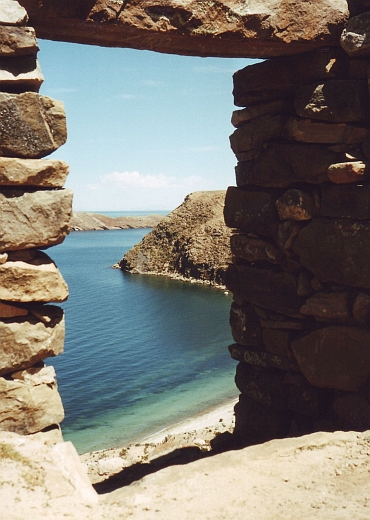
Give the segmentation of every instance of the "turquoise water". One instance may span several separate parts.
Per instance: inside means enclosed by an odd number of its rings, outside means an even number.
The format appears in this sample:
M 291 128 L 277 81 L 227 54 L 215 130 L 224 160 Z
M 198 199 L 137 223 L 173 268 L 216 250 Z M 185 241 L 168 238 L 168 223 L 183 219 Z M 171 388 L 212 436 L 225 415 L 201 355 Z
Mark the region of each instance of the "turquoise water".
M 236 397 L 237 391 L 234 384 L 235 362 L 231 360 L 227 348 L 232 341 L 228 321 L 231 298 L 220 290 L 161 277 L 132 275 L 111 268 L 148 230 L 126 230 L 71 233 L 62 244 L 49 250 L 50 255 L 58 265 L 69 286 L 70 298 L 63 306 L 66 312 L 66 334 L 65 353 L 47 361 L 56 367 L 58 384 L 66 414 L 62 427 L 65 439 L 72 441 L 80 453 L 122 445 L 135 441 L 179 421 Z

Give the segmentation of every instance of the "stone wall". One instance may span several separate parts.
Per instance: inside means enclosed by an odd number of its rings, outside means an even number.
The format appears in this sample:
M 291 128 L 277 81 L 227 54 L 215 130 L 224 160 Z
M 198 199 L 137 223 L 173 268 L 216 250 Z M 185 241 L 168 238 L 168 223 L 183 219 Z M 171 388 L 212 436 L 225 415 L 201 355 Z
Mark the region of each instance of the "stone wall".
M 370 69 L 370 47 L 368 38 L 370 11 L 351 19 L 342 36 L 342 48 L 324 49 L 296 56 L 276 58 L 247 67 L 234 75 L 234 100 L 237 107 L 244 107 L 233 112 L 232 121 L 236 129 L 229 139 L 237 159 L 236 176 L 237 187 L 229 187 L 226 198 L 225 217 L 227 225 L 235 230 L 231 240 L 233 260 L 227 275 L 227 285 L 234 295 L 230 319 L 235 344 L 229 347 L 231 355 L 237 361 L 236 384 L 241 393 L 236 409 L 236 434 L 246 443 L 321 430 L 351 429 L 362 430 L 370 428 L 370 148 L 368 80 Z
M 37 60 L 38 48 L 34 30 L 26 25 L 28 19 L 26 11 L 14 0 L 1 0 L 0 6 L 0 258 L 0 429 L 25 434 L 32 434 L 58 427 L 64 416 L 62 403 L 57 388 L 53 366 L 44 366 L 43 359 L 62 353 L 64 345 L 64 317 L 61 308 L 47 303 L 64 301 L 68 295 L 67 286 L 56 266 L 46 253 L 39 250 L 61 243 L 68 233 L 71 214 L 72 192 L 62 189 L 69 167 L 61 161 L 42 159 L 66 141 L 66 120 L 62 103 L 38 94 L 43 78 Z

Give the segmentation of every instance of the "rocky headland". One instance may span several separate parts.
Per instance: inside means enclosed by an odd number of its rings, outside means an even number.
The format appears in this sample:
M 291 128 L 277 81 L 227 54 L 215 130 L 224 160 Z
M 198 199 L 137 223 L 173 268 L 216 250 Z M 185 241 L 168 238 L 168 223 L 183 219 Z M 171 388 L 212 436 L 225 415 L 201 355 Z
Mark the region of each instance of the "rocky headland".
M 128 216 L 112 217 L 102 214 L 86 212 L 73 212 L 71 222 L 71 231 L 78 231 L 103 230 L 129 229 L 148 228 L 153 228 L 162 220 L 163 216 L 157 214 L 142 216 Z
M 154 274 L 211 284 L 217 286 L 223 286 L 226 269 L 231 262 L 230 243 L 231 230 L 226 227 L 223 215 L 225 195 L 225 191 L 216 191 L 196 192 L 187 196 L 182 204 L 163 219 L 156 227 L 128 252 L 116 266 L 125 271 L 136 274 Z

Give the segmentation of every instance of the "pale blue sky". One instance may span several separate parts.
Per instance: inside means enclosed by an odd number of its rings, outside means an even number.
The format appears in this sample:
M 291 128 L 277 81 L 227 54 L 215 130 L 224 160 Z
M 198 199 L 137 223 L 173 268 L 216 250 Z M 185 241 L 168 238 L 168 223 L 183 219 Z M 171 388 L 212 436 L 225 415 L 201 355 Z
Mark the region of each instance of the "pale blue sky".
M 49 157 L 64 159 L 70 166 L 70 173 L 66 186 L 74 190 L 74 210 L 82 211 L 173 210 L 191 191 L 221 189 L 235 184 L 234 170 L 235 158 L 230 150 L 228 137 L 233 131 L 230 120 L 233 109 L 232 86 L 232 73 L 257 60 L 185 57 L 125 49 L 115 49 L 40 40 L 39 58 L 45 80 L 40 93 L 63 101 L 67 112 L 68 139 L 66 144 Z

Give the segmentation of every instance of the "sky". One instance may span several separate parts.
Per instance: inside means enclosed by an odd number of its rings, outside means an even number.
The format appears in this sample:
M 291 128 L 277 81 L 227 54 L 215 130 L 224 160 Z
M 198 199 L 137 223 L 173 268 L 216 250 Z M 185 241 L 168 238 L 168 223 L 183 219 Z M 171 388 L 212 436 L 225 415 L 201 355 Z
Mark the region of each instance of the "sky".
M 233 106 L 232 87 L 232 73 L 258 60 L 187 57 L 126 49 L 110 48 L 39 40 L 39 60 L 45 79 L 39 93 L 64 102 L 67 115 L 68 142 L 48 157 L 66 161 L 71 168 L 66 186 L 74 191 L 73 210 L 78 211 L 139 211 L 172 210 L 180 204 L 186 195 L 194 191 L 223 189 L 235 184 L 234 168 L 236 161 L 229 144 L 229 136 L 234 130 L 230 122 Z

